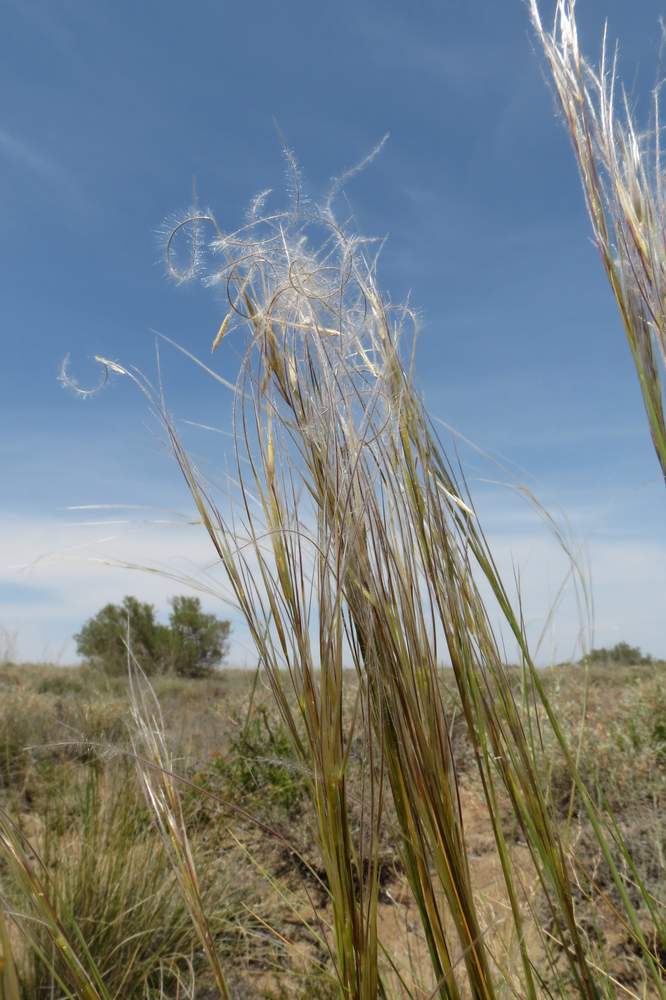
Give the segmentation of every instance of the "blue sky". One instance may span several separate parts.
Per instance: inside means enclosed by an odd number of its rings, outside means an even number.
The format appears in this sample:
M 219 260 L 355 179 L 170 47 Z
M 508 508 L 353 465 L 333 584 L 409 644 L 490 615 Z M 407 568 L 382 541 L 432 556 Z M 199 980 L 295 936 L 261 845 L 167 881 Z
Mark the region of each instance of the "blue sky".
M 82 383 L 98 378 L 91 357 L 98 352 L 153 373 L 155 329 L 205 355 L 224 305 L 202 286 L 174 287 L 165 280 L 156 233 L 164 218 L 189 206 L 194 177 L 199 195 L 231 229 L 256 191 L 285 183 L 275 119 L 297 154 L 313 197 L 389 130 L 390 142 L 369 170 L 352 181 L 347 192 L 364 232 L 387 236 L 381 281 L 395 301 L 409 292 L 423 319 L 416 376 L 432 411 L 489 451 L 508 459 L 543 502 L 566 521 L 591 566 L 596 608 L 596 645 L 625 639 L 666 657 L 666 637 L 660 622 L 666 588 L 663 493 L 627 348 L 589 233 L 578 178 L 521 0 L 445 0 L 254 3 L 103 0 L 0 0 L 1 325 L 4 349 L 0 380 L 2 489 L 0 507 L 0 642 L 14 639 L 21 657 L 73 660 L 72 633 L 103 604 L 130 591 L 166 610 L 166 597 L 177 585 L 107 566 L 105 560 L 131 560 L 194 574 L 211 563 L 205 538 L 172 513 L 189 514 L 188 498 L 142 399 L 118 380 L 91 401 L 65 394 L 55 378 L 63 355 L 71 353 L 73 372 Z M 519 565 L 534 629 L 544 619 L 564 568 L 555 543 L 511 492 L 481 480 L 505 475 L 470 451 L 466 469 L 502 566 Z M 654 0 L 579 0 L 579 23 L 585 51 L 597 53 L 604 19 L 621 43 L 621 69 L 635 104 L 644 108 L 656 73 L 662 4 Z M 164 358 L 168 400 L 176 417 L 226 427 L 230 402 L 171 351 Z M 575 605 L 568 600 L 547 634 L 547 655 L 570 656 L 577 629 Z M 183 426 L 186 442 L 222 468 L 228 440 Z M 220 373 L 233 380 L 241 345 L 228 342 L 216 357 Z M 98 503 L 145 505 L 142 510 L 68 511 L 66 507 Z M 234 616 L 236 662 L 253 659 L 241 624 Z

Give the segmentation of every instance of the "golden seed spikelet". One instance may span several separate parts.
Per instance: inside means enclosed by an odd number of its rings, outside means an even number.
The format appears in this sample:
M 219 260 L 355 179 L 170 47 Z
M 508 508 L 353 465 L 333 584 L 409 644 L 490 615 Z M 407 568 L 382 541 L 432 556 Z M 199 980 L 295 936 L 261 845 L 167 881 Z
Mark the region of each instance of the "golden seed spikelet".
M 233 310 L 230 310 L 224 318 L 211 345 L 211 354 L 215 352 L 228 330 L 233 314 Z

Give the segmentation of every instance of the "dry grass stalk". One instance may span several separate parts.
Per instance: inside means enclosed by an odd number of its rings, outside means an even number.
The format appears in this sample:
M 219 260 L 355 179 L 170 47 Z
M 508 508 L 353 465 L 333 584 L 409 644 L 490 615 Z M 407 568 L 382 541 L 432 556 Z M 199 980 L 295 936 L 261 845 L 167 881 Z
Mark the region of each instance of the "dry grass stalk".
M 557 0 L 552 31 L 544 29 L 537 0 L 530 0 L 531 17 L 545 54 L 576 158 L 595 240 L 614 294 L 637 372 L 657 459 L 666 478 L 666 426 L 664 414 L 664 366 L 666 362 L 666 202 L 663 182 L 664 166 L 661 140 L 660 87 L 654 90 L 654 122 L 650 133 L 642 134 L 636 126 L 626 93 L 620 91 L 616 70 L 617 56 L 609 57 L 605 32 L 598 70 L 581 54 L 575 15 L 575 0 Z
M 197 869 L 191 848 L 180 797 L 164 733 L 165 729 L 159 704 L 147 679 L 131 656 L 130 636 L 128 634 L 128 655 L 130 674 L 130 694 L 133 724 L 132 738 L 137 770 L 141 784 L 178 882 L 182 897 L 207 959 L 213 978 L 222 1000 L 231 1000 L 231 995 L 218 953 L 203 898 Z
M 224 236 L 212 216 L 205 217 L 217 233 L 211 249 L 224 259 L 207 280 L 226 284 L 236 323 L 249 330 L 250 343 L 236 390 L 235 418 L 239 504 L 235 513 L 224 515 L 182 447 L 161 399 L 157 402 L 180 467 L 251 632 L 294 744 L 312 775 L 312 794 L 333 904 L 340 995 L 367 999 L 382 989 L 378 970 L 376 834 L 383 810 L 378 773 L 386 772 L 403 834 L 403 858 L 429 946 L 437 992 L 442 997 L 494 997 L 506 973 L 492 947 L 491 928 L 483 926 L 474 895 L 456 775 L 438 677 L 438 650 L 444 635 L 485 792 L 522 960 L 521 991 L 536 998 L 540 981 L 524 937 L 525 901 L 500 818 L 499 795 L 507 793 L 531 854 L 558 938 L 570 942 L 564 950 L 572 982 L 581 996 L 598 998 L 607 980 L 589 963 L 573 905 L 570 867 L 540 778 L 537 730 L 525 730 L 474 576 L 481 570 L 517 640 L 534 693 L 559 731 L 489 548 L 427 418 L 402 359 L 401 339 L 414 318 L 409 308 L 396 309 L 381 298 L 366 244 L 336 220 L 331 199 L 304 218 L 298 197 L 287 213 L 250 218 L 243 230 Z M 369 776 L 366 836 L 351 842 L 343 776 L 351 737 L 342 729 L 343 659 L 347 650 L 356 665 L 363 695 L 360 711 L 376 754 Z M 653 957 L 635 919 L 634 931 L 658 980 Z M 310 250 L 311 229 L 325 230 L 320 250 Z M 552 957 L 552 943 L 543 933 L 540 946 Z M 596 831 L 604 844 L 606 836 L 595 814 Z M 285 677 L 295 698 L 296 711 L 285 687 Z
M 0 1000 L 20 1000 L 19 984 L 7 922 L 4 912 L 0 908 Z
M 87 948 L 85 940 L 76 924 L 68 920 L 69 930 L 59 911 L 58 903 L 49 890 L 49 881 L 46 867 L 11 818 L 0 809 L 0 852 L 9 866 L 16 883 L 20 886 L 33 911 L 21 919 L 21 929 L 37 953 L 42 952 L 42 947 L 36 936 L 31 933 L 30 922 L 37 919 L 44 931 L 54 953 L 58 956 L 59 964 L 44 953 L 42 958 L 53 968 L 54 980 L 69 996 L 72 990 L 84 1000 L 111 1000 L 99 971 Z

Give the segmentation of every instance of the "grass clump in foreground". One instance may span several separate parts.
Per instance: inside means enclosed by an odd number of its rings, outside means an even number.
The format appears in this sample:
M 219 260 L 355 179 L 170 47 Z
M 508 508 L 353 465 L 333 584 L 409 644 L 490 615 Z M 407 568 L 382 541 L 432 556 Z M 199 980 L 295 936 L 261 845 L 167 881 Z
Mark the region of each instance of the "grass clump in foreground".
M 247 622 L 308 788 L 332 911 L 331 953 L 340 995 L 367 998 L 389 993 L 396 973 L 378 935 L 380 833 L 389 800 L 397 823 L 400 860 L 419 915 L 430 965 L 429 982 L 399 986 L 445 997 L 494 997 L 507 990 L 535 998 L 542 990 L 597 998 L 617 988 L 607 970 L 590 956 L 588 936 L 576 916 L 575 893 L 597 896 L 593 874 L 571 866 L 569 830 L 562 828 L 543 778 L 543 731 L 549 730 L 606 868 L 634 946 L 642 958 L 647 983 L 662 993 L 661 969 L 654 942 L 661 939 L 658 907 L 639 879 L 616 824 L 586 787 L 572 746 L 557 718 L 464 487 L 456 479 L 405 368 L 414 318 L 409 309 L 390 306 L 379 293 L 367 246 L 335 217 L 333 204 L 345 178 L 335 183 L 323 207 L 303 215 L 299 193 L 287 212 L 252 217 L 242 233 L 224 234 L 210 213 L 189 220 L 194 246 L 201 247 L 200 226 L 212 227 L 214 260 L 222 262 L 209 279 L 226 285 L 231 308 L 220 329 L 229 335 L 235 323 L 249 331 L 249 345 L 236 390 L 237 507 L 225 514 L 185 453 L 161 398 L 154 399 L 193 499 Z M 438 661 L 441 644 L 451 659 L 454 685 L 491 825 L 508 918 L 501 936 L 478 900 L 461 803 L 461 780 L 450 738 L 450 717 L 442 691 Z M 478 587 L 479 573 L 485 578 L 521 652 L 522 688 L 516 697 L 513 674 L 506 671 Z M 354 825 L 348 775 L 353 743 L 359 734 L 367 751 L 360 786 L 361 822 Z M 356 671 L 354 712 L 346 718 L 348 675 L 343 668 L 349 656 Z M 519 863 L 510 841 L 518 836 L 527 850 Z M 639 892 L 636 902 L 627 888 L 627 865 Z M 174 235 L 167 245 L 167 259 L 178 278 L 172 259 Z M 511 810 L 512 827 L 503 823 L 503 804 Z
M 179 983 L 187 981 L 195 964 L 196 940 L 172 870 L 162 851 L 156 851 L 150 816 L 127 768 L 87 766 L 85 777 L 72 796 L 60 794 L 40 815 L 28 843 L 19 828 L 5 821 L 0 834 L 8 853 L 14 909 L 23 911 L 29 945 L 22 980 L 25 996 L 49 997 L 56 983 L 61 990 L 74 990 L 76 995 L 128 996 L 157 995 L 160 988 L 172 994 Z M 218 927 L 220 945 L 236 924 L 241 911 L 238 891 L 220 881 L 216 886 L 216 896 L 208 895 L 211 921 Z M 80 969 L 73 971 L 69 949 L 79 958 Z M 54 950 L 53 929 L 59 933 Z M 63 766 L 59 776 L 67 777 Z
M 127 681 L 114 682 L 112 692 L 94 672 L 25 665 L 0 668 L 0 686 L 21 690 L 20 712 L 26 732 L 39 732 L 41 746 L 33 749 L 17 780 L 0 787 L 0 896 L 6 915 L 0 951 L 6 970 L 11 960 L 16 985 L 12 993 L 0 974 L 2 999 L 53 997 L 183 997 L 214 995 L 211 977 L 173 866 L 164 849 L 136 777 L 134 760 L 117 739 L 107 743 L 96 728 L 86 743 L 61 716 L 63 682 L 81 677 L 82 685 L 67 684 L 67 718 L 85 718 L 89 698 L 94 697 L 98 712 L 126 729 L 131 710 Z M 264 919 L 272 919 L 275 903 L 264 898 L 262 884 L 244 852 L 230 839 L 212 849 L 208 832 L 200 828 L 192 814 L 193 833 L 188 842 L 210 933 L 219 956 L 242 968 L 251 961 L 265 969 L 280 963 L 279 950 L 252 913 L 259 900 Z M 195 774 L 194 760 L 211 754 L 210 745 L 199 743 L 198 724 L 222 689 L 221 680 L 163 683 L 165 722 L 179 754 L 180 774 L 185 781 Z M 225 699 L 241 703 L 247 689 L 243 677 L 238 684 L 231 672 L 224 682 Z M 225 718 L 210 721 L 208 739 L 223 747 L 228 737 Z M 17 703 L 2 706 L 16 713 Z M 183 711 L 184 694 L 190 707 Z
M 106 367 L 135 380 L 161 418 L 200 517 L 247 623 L 289 747 L 290 768 L 302 778 L 318 865 L 298 851 L 314 916 L 307 923 L 291 887 L 281 886 L 263 858 L 246 851 L 308 934 L 310 957 L 335 995 L 362 1000 L 393 996 L 442 998 L 561 997 L 665 996 L 662 959 L 666 941 L 659 891 L 661 872 L 644 865 L 621 809 L 627 773 L 590 767 L 589 696 L 577 729 L 558 709 L 550 682 L 534 666 L 518 609 L 513 608 L 461 477 L 456 475 L 414 388 L 412 367 L 415 318 L 409 307 L 391 305 L 379 291 L 372 248 L 335 215 L 337 197 L 355 168 L 336 181 L 318 209 L 301 197 L 299 173 L 288 150 L 294 196 L 286 211 L 268 213 L 257 198 L 242 229 L 226 234 L 208 211 L 182 221 L 167 240 L 167 263 L 177 281 L 206 269 L 204 229 L 211 234 L 208 280 L 226 287 L 230 308 L 212 345 L 244 327 L 247 349 L 235 390 L 234 422 L 238 491 L 233 505 L 219 503 L 181 445 L 161 395 L 155 396 L 144 380 L 111 361 Z M 132 743 L 140 781 L 211 980 L 221 997 L 234 996 L 233 969 L 220 944 L 162 710 L 137 670 L 132 671 Z M 26 843 L 4 823 L 5 854 L 40 916 L 51 951 L 42 949 L 54 980 L 69 976 L 75 996 L 106 996 L 105 971 L 93 961 L 81 923 L 67 924 L 57 907 L 44 908 Z M 383 911 L 386 894 L 385 830 L 393 829 L 403 892 L 418 920 L 418 942 L 405 965 L 388 942 Z M 468 781 L 476 788 L 475 808 L 484 818 L 492 892 L 479 882 Z M 661 426 L 654 381 L 643 378 L 653 360 L 643 336 L 639 371 L 658 453 Z M 500 613 L 520 652 L 519 672 L 505 668 L 490 613 Z M 219 857 L 223 857 L 223 831 L 248 814 L 227 798 L 216 796 Z M 189 233 L 194 259 L 184 271 L 175 264 L 176 242 Z M 618 925 L 629 966 L 615 969 L 610 921 Z M 460 723 L 472 768 L 463 768 L 454 743 L 454 719 Z M 632 766 L 644 738 L 637 734 L 622 745 Z M 448 687 L 438 664 L 444 652 L 452 664 Z M 562 2 L 557 8 L 563 25 L 574 7 Z M 294 940 L 272 928 L 274 939 L 295 948 Z M 572 38 L 570 22 L 561 39 L 566 54 Z M 480 582 L 489 587 L 493 602 L 481 599 Z M 558 67 L 556 39 L 546 51 Z

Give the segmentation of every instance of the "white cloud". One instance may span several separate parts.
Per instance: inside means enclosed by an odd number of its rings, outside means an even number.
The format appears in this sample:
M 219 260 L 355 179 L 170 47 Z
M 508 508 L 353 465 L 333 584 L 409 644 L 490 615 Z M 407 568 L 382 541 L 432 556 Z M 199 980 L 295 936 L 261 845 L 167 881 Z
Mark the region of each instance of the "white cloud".
M 539 658 L 541 662 L 562 660 L 580 654 L 580 635 L 593 646 L 610 646 L 623 639 L 655 655 L 666 657 L 666 637 L 662 626 L 666 594 L 666 546 L 645 540 L 609 539 L 592 539 L 582 547 L 582 571 L 589 572 L 589 590 L 593 603 L 593 616 L 590 623 L 577 606 L 573 590 L 568 587 L 551 624 L 547 628 Z M 571 563 L 555 542 L 544 535 L 525 535 L 502 536 L 493 546 L 498 565 L 506 582 L 511 581 L 513 565 L 519 570 L 523 608 L 533 646 L 541 632 L 558 595 L 559 586 L 568 573 Z
M 111 523 L 83 526 L 61 520 L 6 518 L 0 528 L 0 583 L 11 596 L 11 585 L 35 589 L 35 600 L 4 600 L 0 615 L 0 634 L 16 634 L 19 655 L 25 659 L 71 661 L 76 657 L 71 635 L 107 602 L 117 602 L 128 592 L 154 604 L 164 614 L 168 597 L 188 588 L 165 573 L 199 582 L 219 596 L 201 595 L 205 608 L 233 621 L 231 664 L 254 666 L 255 655 L 241 616 L 220 598 L 230 596 L 204 530 L 198 525 L 128 521 L 120 511 L 106 511 L 90 518 Z M 624 639 L 658 656 L 666 656 L 666 640 L 662 626 L 666 588 L 666 545 L 642 538 L 588 537 L 583 549 L 591 570 L 596 645 L 608 645 Z M 569 566 L 565 555 L 545 528 L 510 522 L 490 538 L 496 560 L 510 592 L 514 569 L 519 571 L 524 614 L 533 643 L 542 631 Z M 560 660 L 581 652 L 576 648 L 582 621 L 572 591 L 568 589 L 548 627 L 539 657 L 540 662 Z M 151 566 L 159 572 L 140 572 L 107 563 L 112 562 Z M 507 641 L 507 655 L 513 656 L 513 647 Z
M 215 569 L 210 542 L 200 526 L 177 523 L 144 523 L 98 515 L 90 525 L 43 519 L 6 519 L 0 528 L 0 549 L 3 553 L 0 576 L 6 594 L 14 583 L 19 588 L 39 588 L 37 600 L 29 601 L 23 596 L 14 602 L 5 597 L 0 613 L 0 633 L 15 635 L 19 656 L 26 660 L 55 659 L 63 663 L 75 661 L 75 647 L 71 637 L 84 621 L 108 602 L 117 602 L 128 593 L 155 604 L 159 612 L 166 613 L 168 596 L 188 591 L 187 580 L 213 592 L 200 594 L 205 608 L 232 620 L 234 632 L 230 662 L 241 665 L 253 662 L 253 654 L 238 615 L 222 598 L 230 596 L 222 577 Z M 152 568 L 149 572 L 126 568 L 121 563 Z
M 84 208 L 84 198 L 73 177 L 63 166 L 46 154 L 0 126 L 0 155 L 31 175 L 35 179 L 46 183 L 50 186 L 55 188 L 71 202 L 76 204 L 80 208 Z

